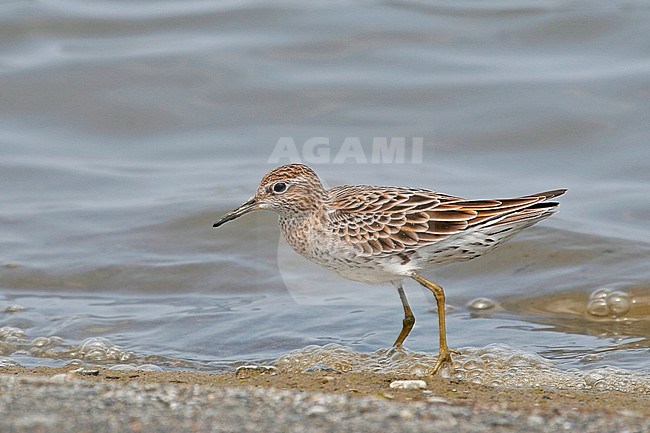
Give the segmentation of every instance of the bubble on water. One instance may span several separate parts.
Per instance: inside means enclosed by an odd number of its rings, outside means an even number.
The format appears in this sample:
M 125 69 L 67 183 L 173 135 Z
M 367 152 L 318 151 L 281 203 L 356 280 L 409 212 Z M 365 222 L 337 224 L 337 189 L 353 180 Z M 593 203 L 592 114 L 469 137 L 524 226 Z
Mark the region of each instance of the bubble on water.
M 155 372 L 162 372 L 163 370 L 162 368 L 156 365 L 152 364 L 144 364 L 136 367 L 137 370 Z
M 475 384 L 482 385 L 483 383 L 483 377 L 479 371 L 471 371 L 467 376 L 467 380 Z
M 128 361 L 134 357 L 134 355 L 115 345 L 107 339 L 103 337 L 92 337 L 83 341 L 74 355 L 75 356 L 85 360 L 89 360 L 97 362 L 122 361 Z
M 118 371 L 139 371 L 160 372 L 164 372 L 163 368 L 153 364 L 132 365 L 130 364 L 116 364 L 108 368 L 109 370 Z
M 493 309 L 497 306 L 495 302 L 487 298 L 477 298 L 469 303 L 468 308 L 471 310 L 480 311 L 484 311 Z
M 117 364 L 110 367 L 109 370 L 120 371 L 131 371 L 136 370 L 136 367 L 132 365 L 124 364 Z
M 631 302 L 630 298 L 628 294 L 622 291 L 614 291 L 607 296 L 606 300 L 611 314 L 615 316 L 620 316 L 625 314 L 630 311 L 631 306 Z
M 317 365 L 325 365 L 333 369 L 343 372 L 357 372 L 361 371 L 383 373 L 394 373 L 399 372 L 413 374 L 412 367 L 416 365 L 415 370 L 421 371 L 425 374 L 435 362 L 435 355 L 421 354 L 402 348 L 380 349 L 372 353 L 362 353 L 356 352 L 349 348 L 338 344 L 329 344 L 324 346 L 308 346 L 303 349 L 294 351 L 278 359 L 275 364 L 281 370 L 298 373 L 303 372 Z
M 48 343 L 49 345 L 49 339 L 45 337 L 37 337 L 32 340 L 31 345 L 34 347 L 42 347 L 47 345 Z
M 601 299 L 606 299 L 609 294 L 610 294 L 611 290 L 605 288 L 601 288 L 596 290 L 591 293 L 589 298 L 590 300 Z
M 587 307 L 587 312 L 593 316 L 602 317 L 607 317 L 609 314 L 609 308 L 606 299 L 593 299 L 588 302 Z
M 514 388 L 544 387 L 554 389 L 590 389 L 615 390 L 627 392 L 650 392 L 650 375 L 646 374 L 611 368 L 591 370 L 586 372 L 577 369 L 561 370 L 551 361 L 536 354 L 517 349 L 505 344 L 491 344 L 481 348 L 462 348 L 459 355 L 453 355 L 453 372 L 446 366 L 437 373 L 444 378 L 481 384 Z M 278 359 L 274 364 L 283 372 L 301 373 L 316 365 L 325 365 L 343 372 L 372 372 L 388 374 L 407 374 L 413 377 L 425 377 L 437 360 L 435 354 L 415 352 L 404 348 L 381 349 L 371 353 L 360 353 L 336 343 L 323 346 L 310 346 L 304 349 L 294 351 Z
M 15 361 L 11 359 L 7 358 L 0 358 L 0 367 L 13 367 L 18 365 L 19 364 Z
M 633 391 L 640 389 L 646 393 L 650 393 L 650 385 L 646 382 L 650 381 L 649 375 L 645 375 L 615 367 L 607 366 L 589 371 L 583 374 L 583 378 L 585 385 L 589 388 L 608 390 Z
M 597 362 L 604 360 L 605 358 L 603 355 L 594 353 L 590 353 L 592 354 L 587 354 L 583 356 L 580 358 L 580 362 L 584 363 L 588 363 Z
M 25 332 L 18 328 L 5 326 L 5 327 L 0 328 L 0 341 L 8 343 L 21 343 L 25 341 L 27 336 Z
M 458 363 L 461 364 L 455 368 L 461 368 L 468 371 L 485 368 L 484 367 L 485 363 L 481 358 L 475 357 L 467 357 L 467 359 L 462 363 Z
M 52 348 L 57 346 L 61 346 L 63 342 L 62 338 L 55 336 L 50 337 L 38 337 L 34 338 L 31 342 L 31 346 L 35 348 Z
M 55 336 L 49 337 L 35 337 L 30 343 L 29 352 L 31 356 L 57 359 L 65 356 L 69 352 L 69 348 L 64 346 L 62 338 Z
M 408 374 L 410 374 L 416 376 L 424 376 L 430 372 L 431 370 L 431 366 L 420 362 L 414 362 L 413 365 L 408 368 Z
M 600 381 L 606 377 L 598 370 L 593 370 L 584 374 L 583 379 L 584 377 L 585 384 L 589 387 L 593 387 Z
M 624 315 L 630 311 L 633 302 L 630 297 L 629 294 L 623 291 L 612 291 L 604 288 L 602 289 L 598 289 L 591 293 L 587 305 L 587 313 L 593 316 L 601 318 L 608 317 L 616 318 Z

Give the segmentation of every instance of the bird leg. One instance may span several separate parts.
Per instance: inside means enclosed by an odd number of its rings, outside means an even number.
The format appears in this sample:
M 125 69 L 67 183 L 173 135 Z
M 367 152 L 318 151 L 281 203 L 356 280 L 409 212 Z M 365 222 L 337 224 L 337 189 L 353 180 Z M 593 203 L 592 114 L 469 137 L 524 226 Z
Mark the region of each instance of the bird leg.
M 399 335 L 392 346 L 397 348 L 401 347 L 404 340 L 406 339 L 413 327 L 415 322 L 415 318 L 410 307 L 402 285 L 400 282 L 397 286 L 397 288 L 404 310 L 405 315 L 402 324 L 402 329 Z
M 439 352 L 437 361 L 430 373 L 432 375 L 436 374 L 445 363 L 449 363 L 451 369 L 452 364 L 451 353 L 458 354 L 458 352 L 448 348 L 446 339 L 445 316 L 445 295 L 442 287 L 422 277 L 415 273 L 413 273 L 412 278 L 433 293 L 437 303 L 438 316 L 439 320 Z

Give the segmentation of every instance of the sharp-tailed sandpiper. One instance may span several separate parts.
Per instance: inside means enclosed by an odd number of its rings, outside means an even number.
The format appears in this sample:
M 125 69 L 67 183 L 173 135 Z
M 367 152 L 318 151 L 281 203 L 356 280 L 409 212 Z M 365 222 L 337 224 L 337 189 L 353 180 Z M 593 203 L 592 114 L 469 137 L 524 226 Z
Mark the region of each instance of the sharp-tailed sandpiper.
M 439 354 L 430 374 L 435 374 L 444 363 L 451 362 L 452 349 L 447 346 L 445 326 L 445 294 L 442 287 L 422 277 L 420 272 L 438 265 L 475 258 L 489 251 L 518 232 L 552 215 L 559 204 L 549 200 L 562 194 L 567 190 L 559 189 L 515 198 L 470 200 L 425 189 L 385 186 L 351 185 L 325 189 L 315 172 L 304 164 L 289 164 L 274 169 L 263 177 L 254 196 L 213 225 L 216 227 L 250 212 L 261 209 L 278 212 L 281 232 L 294 250 L 310 260 L 348 279 L 370 283 L 391 283 L 396 287 L 404 309 L 404 317 L 401 331 L 394 343 L 394 347 L 400 347 L 413 327 L 415 320 L 402 285 L 404 279 L 411 278 L 430 290 L 436 299 L 439 323 Z

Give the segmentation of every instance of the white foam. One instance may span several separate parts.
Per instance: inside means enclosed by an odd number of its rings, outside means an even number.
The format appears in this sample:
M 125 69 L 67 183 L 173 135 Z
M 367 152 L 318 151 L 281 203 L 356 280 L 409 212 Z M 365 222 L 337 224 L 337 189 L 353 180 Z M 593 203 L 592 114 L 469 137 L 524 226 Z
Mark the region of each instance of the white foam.
M 590 370 L 560 370 L 553 362 L 538 355 L 520 350 L 505 344 L 491 344 L 481 348 L 463 348 L 454 358 L 453 372 L 448 368 L 443 368 L 439 373 L 444 377 L 452 377 L 457 380 L 500 387 L 517 388 L 539 387 L 553 389 L 587 389 L 612 390 L 639 393 L 650 393 L 650 374 L 611 367 L 606 367 Z M 371 353 L 360 353 L 339 344 L 329 344 L 324 346 L 310 346 L 290 353 L 278 359 L 275 364 L 282 371 L 297 373 L 305 372 L 317 366 L 326 367 L 343 372 L 368 372 L 390 374 L 406 374 L 420 377 L 427 376 L 437 357 L 432 354 L 415 352 L 405 349 L 381 349 Z

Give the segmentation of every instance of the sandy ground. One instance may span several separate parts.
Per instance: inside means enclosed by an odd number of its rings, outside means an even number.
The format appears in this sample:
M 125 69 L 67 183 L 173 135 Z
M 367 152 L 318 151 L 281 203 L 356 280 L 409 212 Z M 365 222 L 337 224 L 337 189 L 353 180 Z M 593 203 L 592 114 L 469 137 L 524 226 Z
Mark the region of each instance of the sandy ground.
M 322 431 L 383 431 L 426 432 L 430 431 L 543 432 L 571 431 L 592 432 L 650 432 L 650 396 L 601 391 L 534 389 L 505 389 L 455 382 L 438 377 L 426 378 L 427 389 L 407 390 L 390 388 L 390 382 L 409 378 L 392 375 L 317 372 L 300 374 L 247 372 L 214 374 L 183 372 L 118 371 L 88 368 L 84 373 L 72 372 L 73 368 L 40 368 L 0 367 L 0 427 L 3 432 L 155 432 L 195 431 L 199 432 Z

